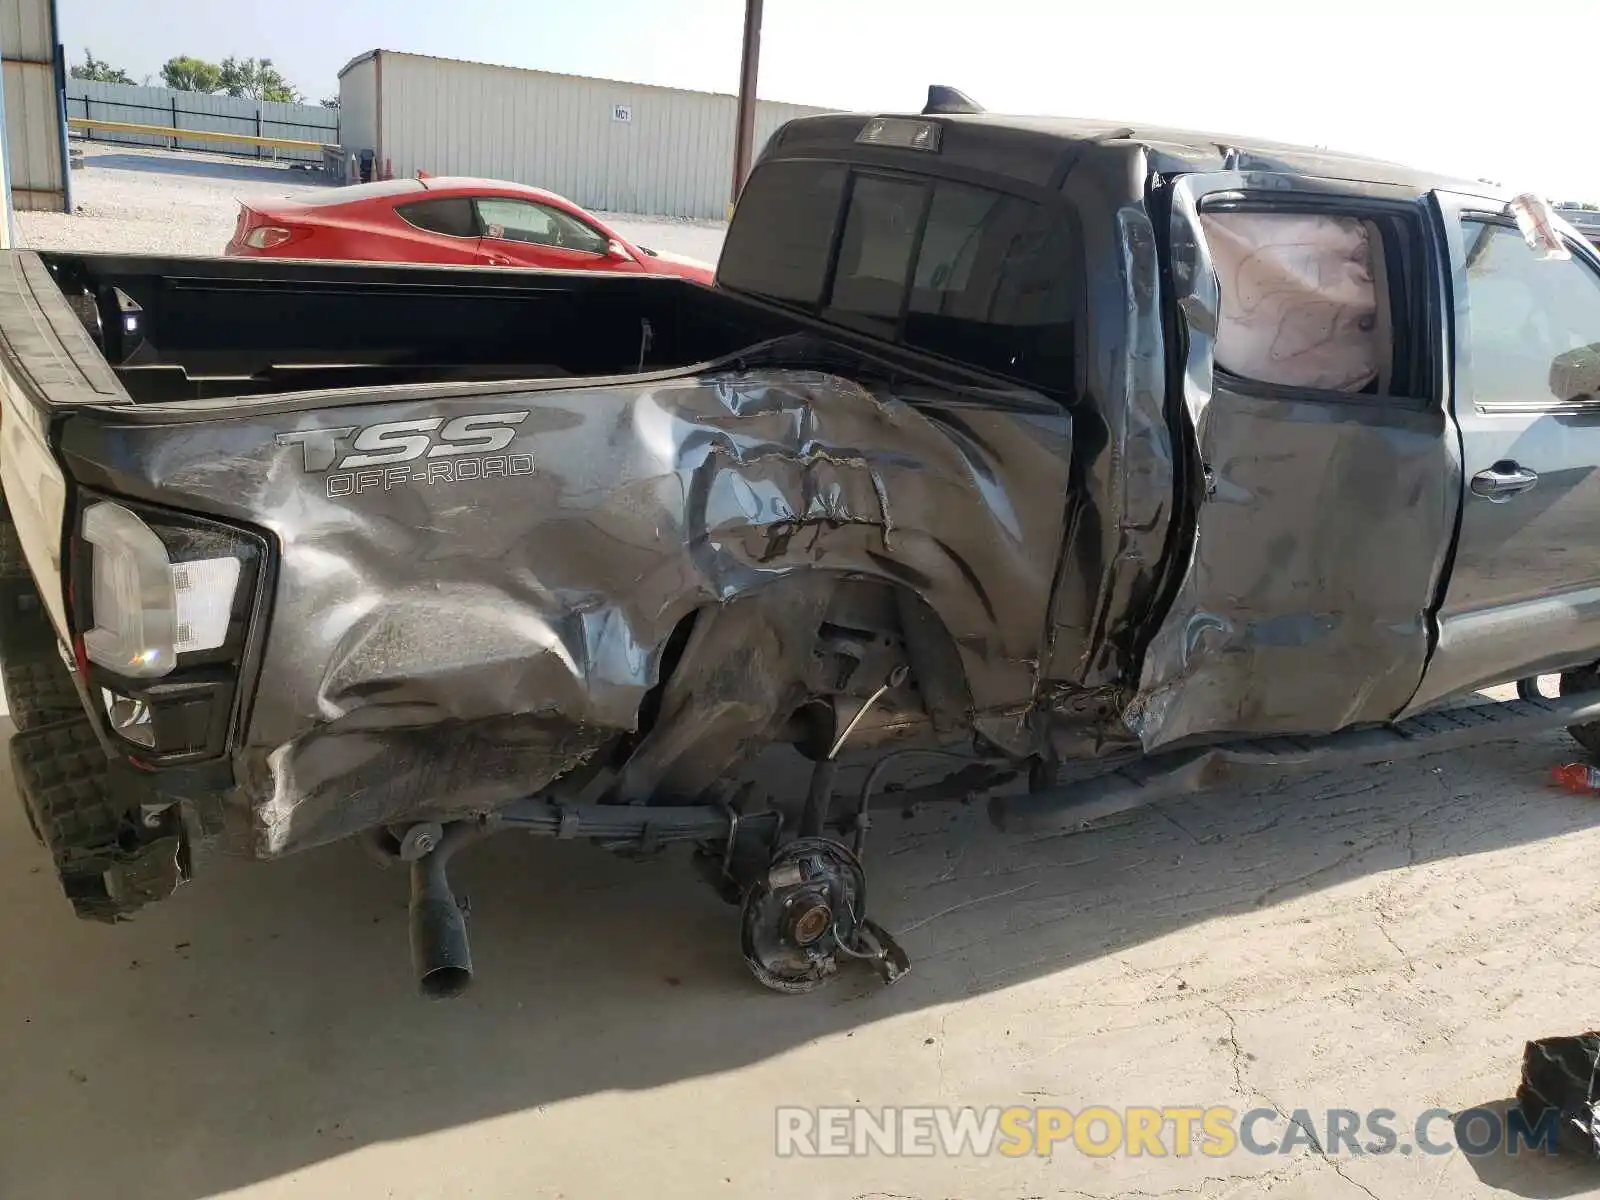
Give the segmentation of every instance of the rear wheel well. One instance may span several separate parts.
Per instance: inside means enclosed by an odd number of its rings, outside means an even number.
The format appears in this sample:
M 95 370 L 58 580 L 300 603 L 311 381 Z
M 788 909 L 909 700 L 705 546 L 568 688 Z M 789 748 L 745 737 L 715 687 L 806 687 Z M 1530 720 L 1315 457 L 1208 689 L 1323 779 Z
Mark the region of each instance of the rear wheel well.
M 822 614 L 814 629 L 805 631 L 812 650 L 806 662 L 792 664 L 798 677 L 792 680 L 804 698 L 794 713 L 780 714 L 783 719 L 812 716 L 801 711 L 836 697 L 845 703 L 859 703 L 882 685 L 896 666 L 905 665 L 909 678 L 887 700 L 916 705 L 936 738 L 946 740 L 969 731 L 972 707 L 968 683 L 954 639 L 932 606 L 914 591 L 892 581 L 839 577 L 832 582 L 820 605 Z M 619 748 L 617 762 L 624 760 L 661 724 L 664 704 L 697 625 L 724 606 L 705 605 L 688 613 L 676 623 L 658 651 L 655 682 L 646 693 L 638 709 L 636 731 Z M 816 732 L 790 719 L 776 739 L 801 744 Z M 761 593 L 751 593 L 728 603 L 756 600 Z M 782 579 L 769 586 L 784 588 Z
M 909 673 L 899 702 L 914 701 L 939 736 L 965 732 L 970 725 L 972 707 L 967 681 L 953 638 L 935 610 L 920 595 L 900 584 L 886 581 L 851 579 L 841 581 L 831 595 L 819 633 L 819 649 L 836 655 L 862 651 L 852 665 L 848 660 L 837 664 L 841 672 L 829 679 L 826 664 L 816 690 L 822 694 L 844 695 L 860 701 L 884 684 L 895 668 L 903 665 Z
M 656 679 L 641 701 L 638 710 L 635 735 L 628 739 L 624 752 L 650 732 L 659 718 L 665 688 L 682 657 L 696 623 L 704 609 L 694 609 L 677 622 L 661 647 L 656 664 Z

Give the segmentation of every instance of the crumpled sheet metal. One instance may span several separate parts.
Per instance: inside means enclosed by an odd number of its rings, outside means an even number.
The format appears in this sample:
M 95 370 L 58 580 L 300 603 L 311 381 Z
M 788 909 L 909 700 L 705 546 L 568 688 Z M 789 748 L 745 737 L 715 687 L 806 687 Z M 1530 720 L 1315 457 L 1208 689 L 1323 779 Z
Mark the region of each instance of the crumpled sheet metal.
M 1174 513 L 1174 447 L 1167 407 L 1166 346 L 1160 300 L 1161 275 L 1156 231 L 1144 206 L 1148 169 L 1142 149 L 1126 146 L 1114 167 L 1073 171 L 1062 191 L 1087 229 L 1115 227 L 1120 237 L 1084 237 L 1084 276 L 1088 290 L 1081 402 L 1074 411 L 1074 442 L 1082 483 L 1070 497 L 1070 519 L 1053 607 L 1048 679 L 1064 685 L 1042 705 L 1060 755 L 1084 754 L 1083 734 L 1089 727 L 1081 707 L 1100 692 L 1123 688 L 1133 679 L 1160 586 Z
M 1143 210 L 1126 205 L 1117 212 L 1124 344 L 1119 393 L 1114 402 L 1101 406 L 1112 438 L 1093 495 L 1105 498 L 1115 533 L 1114 553 L 1107 554 L 1088 661 L 1080 677 L 1088 687 L 1121 682 L 1137 656 L 1149 603 L 1154 600 L 1173 514 L 1175 481 L 1171 430 L 1166 410 L 1165 342 L 1161 323 L 1158 262 L 1154 227 Z
M 1196 463 L 1205 467 L 1205 495 L 1195 496 L 1198 532 L 1180 556 L 1182 583 L 1145 653 L 1137 694 L 1122 716 L 1147 752 L 1231 734 L 1319 734 L 1395 716 L 1414 693 L 1426 664 L 1431 634 L 1427 611 L 1437 590 L 1460 496 L 1440 409 L 1389 403 L 1378 415 L 1334 402 L 1303 402 L 1226 385 L 1214 367 L 1221 296 L 1197 209 L 1202 190 L 1283 190 L 1284 180 L 1239 175 L 1180 180 L 1174 187 L 1171 238 L 1174 280 L 1189 336 L 1182 387 Z
M 197 421 L 191 407 L 168 410 L 185 428 L 125 422 L 109 409 L 68 426 L 68 453 L 111 473 L 117 491 L 266 527 L 281 545 L 265 652 L 235 773 L 257 856 L 270 857 L 427 811 L 440 816 L 480 810 L 539 791 L 633 726 L 669 635 L 694 610 L 726 604 L 796 572 L 817 570 L 902 583 L 928 602 L 944 623 L 961 659 L 978 726 L 1015 739 L 1034 692 L 1069 475 L 1071 420 L 1061 408 L 1029 392 L 970 392 L 905 384 L 891 394 L 813 368 L 727 366 L 709 372 L 562 387 L 558 384 L 408 387 L 370 393 L 371 403 L 293 412 L 276 396 Z M 349 495 L 337 469 L 307 470 L 305 432 L 463 415 L 521 413 L 506 453 L 532 455 L 526 474 L 420 483 L 403 470 Z

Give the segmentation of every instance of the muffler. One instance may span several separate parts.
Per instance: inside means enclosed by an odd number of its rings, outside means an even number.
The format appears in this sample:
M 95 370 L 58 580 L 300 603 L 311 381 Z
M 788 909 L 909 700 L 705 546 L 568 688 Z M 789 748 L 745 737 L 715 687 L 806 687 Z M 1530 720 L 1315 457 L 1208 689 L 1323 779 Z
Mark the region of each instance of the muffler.
M 473 971 L 465 911 L 451 890 L 447 872 L 449 861 L 455 851 L 480 839 L 487 831 L 474 824 L 460 823 L 442 829 L 436 825 L 419 826 L 408 832 L 402 843 L 402 857 L 410 858 L 411 894 L 409 910 L 412 959 L 421 993 L 429 999 L 448 999 L 461 995 L 471 983 Z

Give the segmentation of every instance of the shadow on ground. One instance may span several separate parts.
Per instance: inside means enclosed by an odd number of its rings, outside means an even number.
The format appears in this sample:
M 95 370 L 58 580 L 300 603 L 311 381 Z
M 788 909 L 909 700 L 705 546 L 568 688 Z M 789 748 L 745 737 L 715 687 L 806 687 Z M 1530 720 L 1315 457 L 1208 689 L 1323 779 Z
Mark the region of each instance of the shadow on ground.
M 116 929 L 74 922 L 9 795 L 0 806 L 0 1063 L 0 1171 L 12 1196 L 75 1195 L 85 1154 L 118 1165 L 119 1193 L 191 1200 L 281 1175 L 365 1145 L 405 1138 L 612 1089 L 641 1089 L 737 1068 L 894 1015 L 962 999 L 1063 970 L 1225 914 L 1246 912 L 1374 873 L 1546 839 L 1600 825 L 1600 804 L 1542 789 L 1537 780 L 1569 748 L 1557 737 L 1486 747 L 1417 765 L 1319 777 L 1253 794 L 1223 793 L 1170 803 L 1076 835 L 1001 836 L 974 807 L 877 822 L 868 856 L 875 915 L 902 936 L 915 970 L 893 990 L 856 976 L 801 999 L 765 993 L 748 978 L 737 950 L 736 918 L 674 858 L 633 864 L 584 846 L 503 837 L 461 856 L 456 889 L 471 897 L 478 984 L 464 999 L 439 1006 L 415 998 L 407 958 L 405 879 L 342 845 L 266 866 L 219 860 L 171 901 Z M 1527 1196 L 1570 1195 L 1556 1182 Z
M 270 162 L 254 163 L 224 156 L 204 159 L 177 154 L 166 155 L 158 152 L 142 154 L 99 153 L 85 156 L 85 170 L 107 170 L 148 174 L 175 175 L 216 180 L 292 185 L 317 185 L 323 181 L 320 172 L 292 169 L 285 163 L 275 165 Z
M 1530 1146 L 1522 1144 L 1513 1149 L 1504 1134 L 1508 1127 L 1508 1118 L 1518 1107 L 1516 1100 L 1508 1098 L 1471 1106 L 1456 1115 L 1456 1145 L 1482 1147 L 1484 1152 L 1465 1156 L 1481 1183 L 1514 1195 L 1535 1200 L 1563 1200 L 1568 1196 L 1593 1195 L 1600 1186 L 1600 1165 L 1565 1152 L 1551 1152 L 1547 1145 Z M 1465 1128 L 1468 1121 L 1474 1122 L 1475 1128 Z

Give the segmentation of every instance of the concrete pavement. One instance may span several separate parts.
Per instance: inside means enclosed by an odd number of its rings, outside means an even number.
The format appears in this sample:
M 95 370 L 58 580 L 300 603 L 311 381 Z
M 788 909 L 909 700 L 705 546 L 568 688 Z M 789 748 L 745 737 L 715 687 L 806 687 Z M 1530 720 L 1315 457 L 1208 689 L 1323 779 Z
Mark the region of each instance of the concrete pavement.
M 1329 1161 L 1308 1150 L 1285 1156 L 1087 1158 L 1065 1145 L 1051 1158 L 778 1160 L 773 1151 L 777 1104 L 1223 1105 L 1397 1110 L 1403 1122 L 1433 1106 L 1457 1111 L 1510 1096 L 1525 1039 L 1598 1025 L 1600 803 L 1546 789 L 1544 771 L 1573 752 L 1562 734 L 1407 766 L 1321 777 L 1249 796 L 1228 792 L 1161 806 L 1074 836 L 1006 838 L 971 809 L 882 822 L 871 850 L 875 910 L 911 951 L 915 973 L 890 991 L 856 978 L 804 999 L 765 994 L 747 976 L 737 953 L 735 916 L 673 860 L 635 865 L 590 849 L 505 837 L 462 856 L 457 885 L 471 896 L 479 985 L 461 1002 L 432 1006 L 413 996 L 406 952 L 404 880 L 340 846 L 269 866 L 217 860 L 173 900 L 116 929 L 75 922 L 10 800 L 0 811 L 0 1197 L 366 1196 L 775 1197 L 1378 1197 L 1575 1196 L 1600 1193 L 1600 1175 L 1560 1160 L 1387 1155 Z

